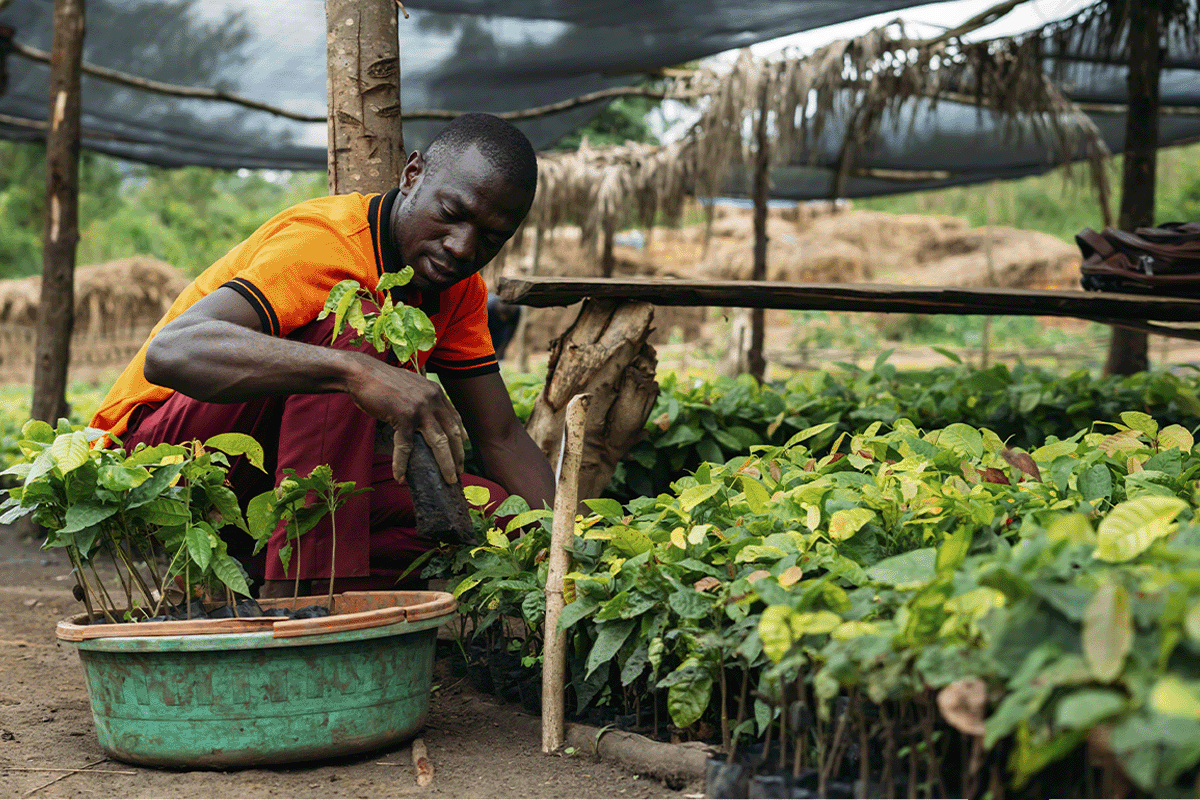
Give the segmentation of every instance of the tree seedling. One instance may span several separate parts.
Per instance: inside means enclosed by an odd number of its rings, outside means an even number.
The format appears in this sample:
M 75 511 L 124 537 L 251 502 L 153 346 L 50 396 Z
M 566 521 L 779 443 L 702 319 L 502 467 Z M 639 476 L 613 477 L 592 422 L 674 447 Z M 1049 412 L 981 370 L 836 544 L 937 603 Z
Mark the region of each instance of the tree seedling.
M 335 513 L 350 497 L 367 492 L 370 488 L 356 489 L 353 481 L 334 482 L 331 466 L 318 464 L 307 477 L 301 477 L 292 469 L 284 469 L 285 477 L 275 490 L 266 492 L 252 499 L 247 509 L 250 532 L 256 538 L 255 553 L 260 552 L 280 523 L 285 522 L 287 542 L 278 552 L 285 571 L 289 571 L 294 542 L 314 528 L 326 515 L 330 515 L 331 541 L 331 561 L 327 604 L 331 611 L 334 591 L 337 534 Z M 294 599 L 299 596 L 300 565 L 298 551 L 294 595 Z

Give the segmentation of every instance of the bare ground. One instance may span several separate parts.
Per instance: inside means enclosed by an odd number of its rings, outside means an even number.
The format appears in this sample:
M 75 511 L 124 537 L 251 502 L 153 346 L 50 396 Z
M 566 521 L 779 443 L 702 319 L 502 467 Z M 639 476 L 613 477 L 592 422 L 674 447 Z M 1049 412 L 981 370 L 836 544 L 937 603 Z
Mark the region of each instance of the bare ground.
M 97 741 L 82 669 L 74 652 L 57 644 L 54 629 L 57 621 L 81 610 L 71 593 L 69 566 L 61 554 L 42 552 L 35 543 L 20 541 L 11 529 L 0 526 L 0 796 L 15 798 L 227 798 L 457 797 L 522 798 L 662 798 L 700 796 L 702 785 L 673 789 L 656 780 L 634 775 L 616 763 L 597 760 L 586 754 L 551 756 L 541 753 L 540 720 L 491 696 L 477 694 L 464 679 L 455 679 L 442 659 L 435 665 L 435 689 L 422 737 L 434 768 L 433 784 L 418 788 L 409 745 L 355 757 L 299 765 L 229 771 L 179 771 L 134 766 L 106 758 Z

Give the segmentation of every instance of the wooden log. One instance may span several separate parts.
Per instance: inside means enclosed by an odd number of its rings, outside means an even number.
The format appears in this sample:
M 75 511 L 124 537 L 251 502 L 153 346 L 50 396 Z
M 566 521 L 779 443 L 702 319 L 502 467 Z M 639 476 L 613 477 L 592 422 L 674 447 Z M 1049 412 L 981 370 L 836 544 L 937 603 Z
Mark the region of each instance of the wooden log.
M 433 765 L 428 756 L 427 748 L 422 738 L 416 738 L 412 744 L 412 759 L 416 774 L 416 782 L 419 787 L 427 787 L 432 783 L 434 776 L 434 770 Z
M 605 728 L 601 729 L 573 722 L 567 729 L 567 743 L 585 753 L 592 754 L 608 762 L 618 763 L 631 773 L 653 777 L 672 787 L 682 787 L 704 780 L 707 760 L 720 754 L 716 748 L 699 742 L 688 742 L 677 744 L 657 741 L 635 733 Z
M 1001 314 L 1039 316 L 1192 322 L 1200 318 L 1200 299 L 1075 290 L 1051 290 L 917 286 L 863 283 L 843 284 L 831 283 L 673 280 L 667 279 L 581 279 L 560 277 L 524 278 L 502 278 L 498 292 L 505 301 L 537 307 L 565 306 L 585 298 L 630 300 L 670 306 L 699 306 L 941 314 Z
M 545 591 L 546 607 L 544 627 L 544 648 L 542 686 L 542 749 L 545 754 L 555 752 L 563 745 L 565 720 L 564 705 L 566 651 L 566 634 L 557 630 L 558 622 L 565 604 L 563 582 L 570 567 L 570 555 L 567 548 L 573 543 L 578 492 L 578 481 L 590 395 L 580 393 L 567 404 L 560 467 L 556 490 L 551 540 Z
M 644 427 L 658 395 L 658 385 L 654 378 L 657 362 L 654 349 L 646 342 L 652 330 L 653 310 L 649 304 L 620 302 L 612 300 L 589 300 L 584 303 L 576 320 L 552 345 L 546 383 L 537 400 L 525 429 L 553 463 L 558 460 L 567 402 L 577 394 L 586 393 L 593 395 L 580 474 L 579 498 L 597 497 L 608 484 L 618 463 L 644 435 Z

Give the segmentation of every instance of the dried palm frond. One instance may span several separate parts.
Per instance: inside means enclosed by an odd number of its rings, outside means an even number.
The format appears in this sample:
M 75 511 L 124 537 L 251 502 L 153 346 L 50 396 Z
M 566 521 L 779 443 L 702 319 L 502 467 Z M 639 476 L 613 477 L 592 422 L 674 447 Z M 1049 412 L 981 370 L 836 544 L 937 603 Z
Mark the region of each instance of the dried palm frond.
M 1013 9 L 1021 0 L 1006 0 L 955 29 L 930 39 L 911 39 L 897 21 L 850 39 L 833 42 L 808 55 L 789 53 L 758 60 L 746 49 L 725 74 L 700 69 L 674 79 L 668 95 L 697 99 L 701 118 L 683 139 L 661 147 L 634 143 L 595 149 L 585 141 L 577 151 L 544 153 L 539 156 L 539 189 L 528 221 L 541 232 L 569 222 L 580 226 L 585 246 L 594 249 L 600 232 L 610 234 L 631 218 L 648 227 L 661 215 L 667 221 L 677 220 L 688 196 L 713 196 L 721 191 L 732 167 L 748 168 L 753 162 L 755 121 L 764 117 L 772 163 L 814 162 L 826 131 L 840 130 L 841 142 L 836 160 L 822 165 L 836 170 L 830 195 L 841 196 L 847 179 L 888 120 L 895 130 L 934 112 L 939 101 L 967 103 L 992 116 L 1008 142 L 1032 135 L 1046 153 L 1047 163 L 1066 163 L 1084 157 L 1098 164 L 1109 154 L 1094 124 L 1057 86 L 1044 67 L 1049 50 L 1064 48 L 1070 36 L 1088 36 L 1116 47 L 1122 34 L 1114 13 L 1087 9 L 1077 19 L 1012 37 L 968 43 L 962 37 Z M 1182 12 L 1175 15 L 1177 31 L 1193 32 L 1198 25 Z M 1200 0 L 1162 0 L 1180 8 L 1195 10 Z

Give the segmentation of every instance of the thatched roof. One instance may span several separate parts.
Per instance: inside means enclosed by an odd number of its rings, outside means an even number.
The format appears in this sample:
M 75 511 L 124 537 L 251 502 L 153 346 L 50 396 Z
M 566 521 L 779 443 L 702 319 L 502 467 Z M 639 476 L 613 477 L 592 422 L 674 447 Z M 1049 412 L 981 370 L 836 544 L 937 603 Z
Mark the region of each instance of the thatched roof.
M 108 336 L 136 331 L 144 334 L 168 310 L 175 299 L 188 283 L 188 279 L 169 264 L 148 256 L 136 256 L 76 269 L 74 283 L 75 309 L 75 331 L 77 335 Z M 35 327 L 40 296 L 41 275 L 18 279 L 0 280 L 0 324 Z

